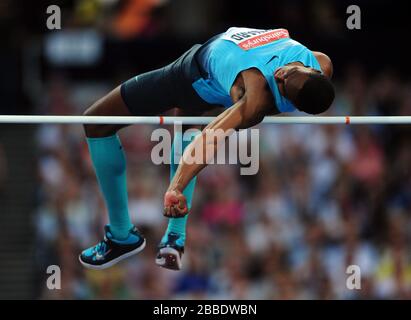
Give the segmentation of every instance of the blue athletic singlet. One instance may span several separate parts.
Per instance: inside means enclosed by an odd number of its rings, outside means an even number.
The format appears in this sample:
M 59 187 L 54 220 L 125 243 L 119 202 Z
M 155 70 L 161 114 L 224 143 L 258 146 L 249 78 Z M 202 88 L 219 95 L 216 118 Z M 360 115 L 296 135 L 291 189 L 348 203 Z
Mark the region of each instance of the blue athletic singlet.
M 273 95 L 277 108 L 281 112 L 290 112 L 296 109 L 291 102 L 280 94 L 278 87 L 274 78 L 274 73 L 278 68 L 293 62 L 300 62 L 307 67 L 321 71 L 320 65 L 311 51 L 303 45 L 289 37 L 288 31 L 284 29 L 275 29 L 265 30 L 233 27 L 205 44 L 201 51 L 199 58 L 201 65 L 208 74 L 206 79 L 201 78 L 191 84 L 202 99 L 211 104 L 220 104 L 228 107 L 233 104 L 230 95 L 230 90 L 237 76 L 240 72 L 250 68 L 257 68 L 264 75 Z

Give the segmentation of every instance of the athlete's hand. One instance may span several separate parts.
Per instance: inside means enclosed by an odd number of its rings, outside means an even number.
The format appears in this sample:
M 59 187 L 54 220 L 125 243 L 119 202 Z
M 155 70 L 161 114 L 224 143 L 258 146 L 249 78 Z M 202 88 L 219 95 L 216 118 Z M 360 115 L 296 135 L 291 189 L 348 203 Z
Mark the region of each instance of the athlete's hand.
M 164 198 L 164 216 L 169 218 L 173 218 L 184 217 L 188 212 L 187 202 L 185 196 L 178 190 L 168 190 L 165 195 Z

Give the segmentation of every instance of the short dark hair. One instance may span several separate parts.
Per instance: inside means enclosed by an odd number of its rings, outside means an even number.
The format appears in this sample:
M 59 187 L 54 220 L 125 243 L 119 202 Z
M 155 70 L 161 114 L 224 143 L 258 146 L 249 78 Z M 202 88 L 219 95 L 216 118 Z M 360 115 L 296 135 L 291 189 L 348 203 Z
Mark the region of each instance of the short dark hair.
M 315 73 L 309 75 L 309 77 L 304 84 L 302 88 L 299 92 L 297 98 L 296 104 L 299 110 L 303 111 L 310 114 L 318 114 L 326 111 L 331 105 L 335 97 L 335 90 L 333 85 L 328 78 L 321 74 L 313 74 Z

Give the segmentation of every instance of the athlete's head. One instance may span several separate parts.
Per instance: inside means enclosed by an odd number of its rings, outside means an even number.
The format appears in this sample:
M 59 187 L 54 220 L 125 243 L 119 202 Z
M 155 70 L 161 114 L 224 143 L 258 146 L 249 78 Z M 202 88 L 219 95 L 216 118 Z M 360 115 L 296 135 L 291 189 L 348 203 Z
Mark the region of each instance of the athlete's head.
M 275 78 L 278 84 L 279 88 L 281 94 L 288 99 L 301 111 L 311 114 L 318 114 L 327 110 L 333 102 L 335 95 L 334 87 L 329 79 L 317 70 L 299 65 L 287 65 L 276 70 L 275 74 Z

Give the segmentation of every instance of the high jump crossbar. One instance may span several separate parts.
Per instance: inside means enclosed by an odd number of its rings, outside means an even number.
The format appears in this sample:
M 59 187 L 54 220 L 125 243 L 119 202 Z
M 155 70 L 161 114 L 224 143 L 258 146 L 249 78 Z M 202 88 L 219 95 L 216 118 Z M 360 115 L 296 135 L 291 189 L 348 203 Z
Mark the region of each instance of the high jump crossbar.
M 210 123 L 216 117 L 191 117 L 159 116 L 67 116 L 45 115 L 0 115 L 0 124 L 120 124 L 128 125 L 135 124 L 171 125 L 176 123 L 198 125 L 205 125 Z M 411 116 L 267 116 L 263 121 L 264 124 L 353 124 L 384 124 L 388 125 L 397 124 L 411 124 Z

